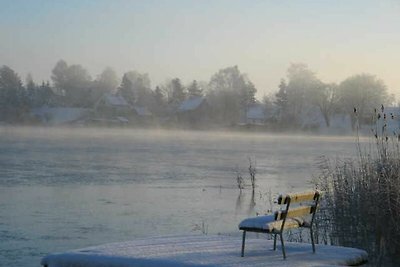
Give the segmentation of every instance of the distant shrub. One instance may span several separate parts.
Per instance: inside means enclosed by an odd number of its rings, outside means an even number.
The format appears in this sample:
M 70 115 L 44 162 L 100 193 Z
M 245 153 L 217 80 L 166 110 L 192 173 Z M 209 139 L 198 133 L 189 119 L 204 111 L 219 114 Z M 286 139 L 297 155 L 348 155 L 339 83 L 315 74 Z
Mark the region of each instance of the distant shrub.
M 250 182 L 251 188 L 252 186 L 252 191 L 253 197 L 254 197 L 256 185 L 256 175 L 257 171 L 256 168 L 256 161 L 251 159 L 251 157 L 248 157 L 249 167 L 248 165 L 248 170 Z M 235 173 L 236 175 L 236 182 L 237 186 L 241 193 L 244 188 L 246 187 L 246 184 L 238 165 L 236 165 Z
M 249 165 L 248 169 L 253 193 L 254 195 L 254 191 L 256 186 L 256 162 L 254 159 L 254 163 L 250 157 L 248 157 Z
M 238 166 L 236 166 L 236 178 L 237 186 L 240 191 L 241 194 L 242 190 L 243 188 L 244 190 L 245 184 L 245 183 L 241 173 Z

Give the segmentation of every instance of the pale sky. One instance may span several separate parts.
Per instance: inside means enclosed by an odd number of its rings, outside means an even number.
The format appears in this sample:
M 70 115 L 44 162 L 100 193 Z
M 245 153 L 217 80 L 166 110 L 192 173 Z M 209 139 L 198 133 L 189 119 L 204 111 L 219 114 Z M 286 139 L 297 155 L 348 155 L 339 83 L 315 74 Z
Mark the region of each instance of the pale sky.
M 265 1 L 203 0 L 134 1 L 112 0 L 0 0 L 0 65 L 7 65 L 15 70 L 24 80 L 27 73 L 31 73 L 35 81 L 49 80 L 52 68 L 60 58 L 66 60 L 68 64 L 82 64 L 94 78 L 107 66 L 111 67 L 121 76 L 125 71 L 134 70 L 149 74 L 153 87 L 169 78 L 180 77 L 185 84 L 195 79 L 208 81 L 212 74 L 225 67 L 237 65 L 242 72 L 247 73 L 258 89 L 258 97 L 277 91 L 279 80 L 286 76 L 286 71 L 290 63 L 305 62 L 324 82 L 339 82 L 351 75 L 364 72 L 374 74 L 385 81 L 390 92 L 400 96 L 400 1 L 394 0 L 370 1 L 366 0 L 320 1 L 285 0 Z

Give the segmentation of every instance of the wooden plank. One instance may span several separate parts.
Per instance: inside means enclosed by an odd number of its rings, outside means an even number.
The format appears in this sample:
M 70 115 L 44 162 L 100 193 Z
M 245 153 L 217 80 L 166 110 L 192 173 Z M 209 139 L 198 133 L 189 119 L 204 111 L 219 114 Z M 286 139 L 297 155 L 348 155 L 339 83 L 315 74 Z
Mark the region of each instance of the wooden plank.
M 283 220 L 277 220 L 279 221 L 272 222 L 267 224 L 267 228 L 269 231 L 270 232 L 275 232 L 280 231 L 282 226 Z M 284 229 L 291 229 L 300 227 L 299 222 L 295 220 L 291 219 L 289 219 L 285 221 Z
M 285 196 L 281 195 L 278 199 L 278 204 L 286 204 L 290 198 L 290 200 L 291 203 L 295 203 L 309 201 L 315 200 L 319 193 L 318 191 L 310 191 L 306 192 L 296 193 L 289 194 Z
M 302 206 L 291 209 L 289 209 L 287 216 L 287 218 L 299 217 L 306 216 L 310 215 L 312 213 L 313 207 L 308 205 L 306 206 Z
M 307 205 L 305 206 L 301 206 L 294 208 L 290 208 L 288 212 L 286 217 L 289 218 L 306 216 L 309 215 L 315 211 L 313 210 L 315 210 L 313 205 Z M 277 211 L 275 214 L 275 220 L 280 220 L 284 219 L 286 214 L 286 210 L 281 210 L 283 211 Z

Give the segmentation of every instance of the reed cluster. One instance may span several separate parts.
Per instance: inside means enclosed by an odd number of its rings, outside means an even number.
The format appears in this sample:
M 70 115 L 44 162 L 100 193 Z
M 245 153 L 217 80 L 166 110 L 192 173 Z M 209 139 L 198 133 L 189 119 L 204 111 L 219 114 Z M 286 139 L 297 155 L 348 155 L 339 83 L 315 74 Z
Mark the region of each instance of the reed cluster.
M 324 192 L 323 200 L 317 226 L 320 231 L 319 239 L 323 238 L 325 242 L 338 245 L 357 247 L 367 250 L 373 263 L 379 265 L 386 264 L 400 255 L 400 133 L 396 131 L 389 132 L 388 124 L 399 123 L 399 118 L 391 114 L 387 114 L 383 106 L 380 111 L 375 110 L 374 117 L 374 125 L 369 142 L 361 143 L 357 133 L 357 156 L 352 159 L 337 159 L 333 161 L 322 157 L 319 163 L 321 174 L 316 182 L 317 187 Z

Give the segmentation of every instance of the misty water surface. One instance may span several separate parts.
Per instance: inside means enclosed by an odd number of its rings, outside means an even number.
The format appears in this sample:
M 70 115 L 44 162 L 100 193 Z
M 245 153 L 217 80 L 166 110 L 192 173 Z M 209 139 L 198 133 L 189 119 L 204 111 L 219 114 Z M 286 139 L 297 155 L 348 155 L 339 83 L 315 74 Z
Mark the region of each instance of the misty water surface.
M 11 128 L 0 128 L 0 264 L 7 266 L 38 266 L 41 257 L 49 253 L 109 242 L 129 240 L 136 237 L 201 233 L 238 233 L 237 226 L 241 219 L 257 212 L 265 212 L 269 207 L 269 191 L 274 196 L 281 192 L 312 188 L 308 181 L 316 174 L 316 159 L 323 155 L 333 158 L 353 155 L 355 148 L 354 137 L 321 137 L 278 135 L 144 130 L 124 129 L 120 130 L 102 129 Z M 251 200 L 251 189 L 245 189 L 240 198 L 236 183 L 236 165 L 241 171 L 243 176 L 247 179 L 248 156 L 256 161 L 258 186 L 254 197 L 255 207 Z

